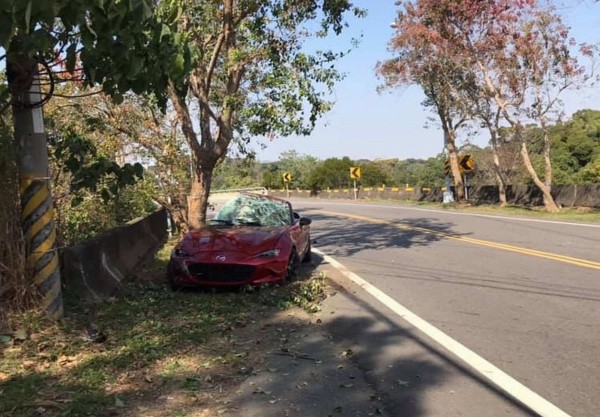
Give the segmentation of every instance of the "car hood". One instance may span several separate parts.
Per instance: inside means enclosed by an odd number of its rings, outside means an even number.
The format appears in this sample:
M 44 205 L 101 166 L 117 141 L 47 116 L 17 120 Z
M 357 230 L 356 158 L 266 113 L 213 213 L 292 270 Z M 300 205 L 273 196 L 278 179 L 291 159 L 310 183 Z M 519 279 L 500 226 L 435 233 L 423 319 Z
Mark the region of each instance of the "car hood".
M 249 254 L 253 254 L 272 249 L 287 228 L 288 227 L 266 227 L 244 226 L 235 226 L 231 227 L 208 227 L 189 232 L 184 238 L 179 247 L 193 256 L 195 253 L 211 251 L 230 252 L 243 252 Z

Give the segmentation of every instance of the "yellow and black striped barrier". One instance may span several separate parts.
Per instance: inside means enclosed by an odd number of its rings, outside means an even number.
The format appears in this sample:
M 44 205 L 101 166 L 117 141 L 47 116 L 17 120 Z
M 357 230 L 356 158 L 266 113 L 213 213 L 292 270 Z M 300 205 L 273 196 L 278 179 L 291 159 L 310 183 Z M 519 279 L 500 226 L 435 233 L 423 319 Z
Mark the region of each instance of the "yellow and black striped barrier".
M 22 178 L 20 184 L 21 203 L 22 211 L 21 218 L 27 250 L 27 268 L 32 274 L 33 280 L 37 287 L 42 298 L 41 307 L 49 313 L 53 318 L 60 318 L 63 314 L 63 306 L 58 253 L 55 248 L 56 234 L 52 201 L 48 179 Z

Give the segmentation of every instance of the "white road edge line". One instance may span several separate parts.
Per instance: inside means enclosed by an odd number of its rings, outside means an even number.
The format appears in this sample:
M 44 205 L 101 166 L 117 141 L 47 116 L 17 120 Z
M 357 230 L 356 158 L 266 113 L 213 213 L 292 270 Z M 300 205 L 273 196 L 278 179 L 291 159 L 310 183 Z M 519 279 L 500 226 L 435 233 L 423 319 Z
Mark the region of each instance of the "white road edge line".
M 313 247 L 313 252 L 323 257 L 325 261 L 337 269 L 346 277 L 355 283 L 392 311 L 455 355 L 501 390 L 527 407 L 542 417 L 572 417 L 553 404 L 519 382 L 482 357 L 403 306 L 379 289 L 353 272 L 349 270 L 336 260 Z
M 513 217 L 494 215 L 489 215 L 474 213 L 464 213 L 460 212 L 428 209 L 404 206 L 386 205 L 364 204 L 341 203 L 325 202 L 319 201 L 319 204 L 326 205 L 333 205 L 331 206 L 339 205 L 361 207 L 383 208 L 401 210 L 408 210 L 429 212 L 462 216 L 468 216 L 515 221 L 555 224 L 562 225 L 575 226 L 593 228 L 600 228 L 600 224 L 579 223 L 549 220 L 531 219 L 520 217 Z

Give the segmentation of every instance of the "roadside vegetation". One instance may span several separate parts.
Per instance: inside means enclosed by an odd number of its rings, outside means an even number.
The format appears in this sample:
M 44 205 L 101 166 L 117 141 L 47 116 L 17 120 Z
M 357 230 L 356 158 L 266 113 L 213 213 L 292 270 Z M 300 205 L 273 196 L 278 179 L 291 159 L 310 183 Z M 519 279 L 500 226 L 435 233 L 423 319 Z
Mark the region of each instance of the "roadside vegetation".
M 499 0 L 482 3 L 476 0 L 416 0 L 399 2 L 399 10 L 393 25 L 394 33 L 388 45 L 393 57 L 378 63 L 378 73 L 383 79 L 383 88 L 394 88 L 418 85 L 427 97 L 422 104 L 431 111 L 441 128 L 458 201 L 464 198 L 463 179 L 459 164 L 458 139 L 473 130 L 489 135 L 493 158 L 494 178 L 499 190 L 499 202 L 506 204 L 506 186 L 509 182 L 505 172 L 518 159 L 528 177 L 543 195 L 546 209 L 553 212 L 560 211 L 550 191 L 555 179 L 552 157 L 553 149 L 549 128 L 563 119 L 562 97 L 567 91 L 590 87 L 594 84 L 597 47 L 574 39 L 552 2 Z M 536 166 L 532 158 L 534 148 L 544 156 L 542 162 Z M 512 144 L 512 156 L 507 159 L 503 149 L 506 142 Z
M 74 294 L 68 301 L 69 314 L 61 323 L 52 322 L 36 311 L 10 315 L 11 333 L 0 336 L 0 416 L 88 416 L 133 415 L 174 416 L 196 415 L 217 416 L 227 410 L 227 404 L 221 401 L 249 375 L 269 371 L 261 366 L 266 356 L 273 354 L 283 343 L 279 340 L 286 331 L 286 320 L 290 315 L 307 318 L 308 312 L 317 312 L 326 294 L 325 277 L 314 273 L 308 266 L 303 269 L 300 280 L 285 286 L 223 292 L 171 291 L 165 283 L 165 269 L 172 243 L 157 254 L 156 260 L 138 275 L 138 279 L 127 287 L 124 295 L 110 299 L 98 305 L 79 306 Z
M 349 20 L 364 17 L 365 11 L 348 1 L 233 1 L 201 2 L 189 0 L 136 1 L 104 0 L 50 0 L 41 2 L 10 0 L 0 11 L 0 23 L 5 30 L 0 35 L 0 116 L 2 120 L 2 156 L 0 174 L 11 179 L 4 185 L 0 228 L 3 232 L 0 255 L 0 299 L 2 310 L 30 308 L 24 298 L 36 299 L 39 291 L 58 288 L 54 283 L 45 289 L 29 285 L 35 269 L 24 264 L 29 255 L 18 227 L 20 207 L 17 145 L 21 138 L 10 140 L 15 131 L 27 131 L 32 110 L 43 106 L 50 162 L 48 176 L 37 174 L 47 171 L 44 145 L 35 148 L 41 162 L 34 158 L 36 184 L 47 182 L 53 197 L 46 197 L 38 209 L 53 206 L 57 233 L 44 234 L 50 245 L 67 246 L 82 241 L 162 206 L 167 208 L 179 232 L 204 224 L 214 170 L 232 152 L 251 155 L 250 142 L 259 136 L 269 140 L 282 136 L 310 134 L 320 117 L 331 109 L 333 87 L 344 76 L 336 69 L 336 62 L 356 47 L 352 39 L 338 50 L 328 48 L 325 39 L 345 33 Z M 41 89 L 39 102 L 29 103 L 32 85 Z M 44 232 L 53 228 L 48 216 L 42 216 Z M 311 52 L 304 46 L 309 41 L 322 46 Z M 44 267 L 36 264 L 38 274 Z
M 352 160 L 348 157 L 321 159 L 311 155 L 305 155 L 292 151 L 281 154 L 277 161 L 261 163 L 252 159 L 238 158 L 227 158 L 215 171 L 214 185 L 216 189 L 261 186 L 274 189 L 283 189 L 282 172 L 292 173 L 291 189 L 321 190 L 352 187 L 352 181 L 348 174 L 351 166 L 360 166 L 363 174 L 358 184 L 363 187 L 439 187 L 444 185 L 444 164 L 445 158 L 443 154 L 427 159 L 408 159 Z M 548 135 L 552 150 L 550 157 L 553 168 L 553 185 L 584 184 L 600 184 L 600 111 L 587 109 L 576 112 L 570 119 L 548 126 Z M 534 184 L 519 159 L 519 146 L 511 138 L 510 129 L 500 129 L 499 134 L 502 139 L 497 145 L 496 153 L 501 156 L 503 173 L 507 185 Z M 461 154 L 471 154 L 475 162 L 475 169 L 469 176 L 469 185 L 497 185 L 494 161 L 494 151 L 492 146 L 483 147 L 467 144 L 462 147 Z M 538 128 L 530 127 L 521 133 L 529 145 L 531 159 L 534 167 L 541 169 L 544 165 L 543 137 Z

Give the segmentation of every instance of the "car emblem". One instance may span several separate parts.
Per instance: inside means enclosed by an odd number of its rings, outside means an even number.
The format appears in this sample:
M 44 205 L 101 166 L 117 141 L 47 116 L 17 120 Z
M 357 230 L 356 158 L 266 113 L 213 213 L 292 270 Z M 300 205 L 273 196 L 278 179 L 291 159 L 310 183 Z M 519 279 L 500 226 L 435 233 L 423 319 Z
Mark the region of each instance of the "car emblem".
M 225 262 L 226 260 L 226 256 L 218 255 L 217 257 L 216 255 L 216 260 L 221 262 Z

